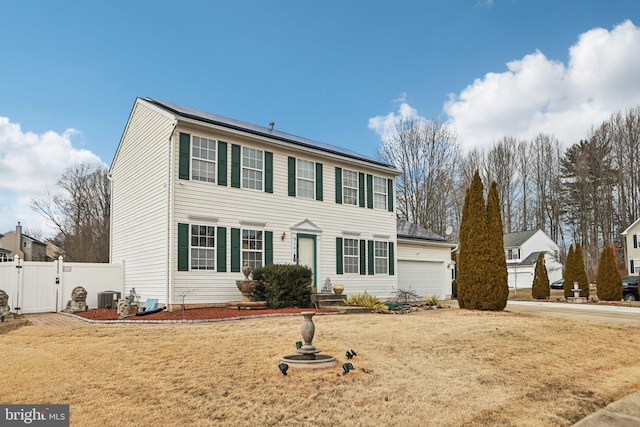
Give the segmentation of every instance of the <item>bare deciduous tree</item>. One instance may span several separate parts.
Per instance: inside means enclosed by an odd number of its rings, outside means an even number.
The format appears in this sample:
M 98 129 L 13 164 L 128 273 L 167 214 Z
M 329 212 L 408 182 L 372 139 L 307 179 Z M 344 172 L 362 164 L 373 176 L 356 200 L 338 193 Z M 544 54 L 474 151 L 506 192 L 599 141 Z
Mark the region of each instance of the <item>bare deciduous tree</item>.
M 457 207 L 457 196 L 455 189 L 456 170 L 459 162 L 459 146 L 456 135 L 446 124 L 419 118 L 417 119 L 403 119 L 384 136 L 381 144 L 380 155 L 384 160 L 397 167 L 402 173 L 397 179 L 398 216 L 442 235 L 455 216 Z
M 50 193 L 38 194 L 31 197 L 31 208 L 42 215 L 56 232 L 52 242 L 61 248 L 65 254 L 65 259 L 72 261 L 97 262 L 109 262 L 110 193 L 110 186 L 107 170 L 101 166 L 96 166 L 84 163 L 72 166 L 66 170 L 57 184 L 63 192 L 54 196 Z

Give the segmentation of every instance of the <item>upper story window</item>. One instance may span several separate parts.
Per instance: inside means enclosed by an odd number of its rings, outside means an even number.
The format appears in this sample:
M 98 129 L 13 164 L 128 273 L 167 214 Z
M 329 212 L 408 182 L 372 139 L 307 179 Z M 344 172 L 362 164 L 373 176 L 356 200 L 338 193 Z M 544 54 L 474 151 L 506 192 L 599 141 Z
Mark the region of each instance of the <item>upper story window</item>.
M 382 177 L 374 176 L 373 179 L 373 192 L 374 208 L 377 209 L 387 210 L 388 204 L 387 205 L 388 190 L 387 183 L 387 179 Z
M 264 151 L 246 147 L 242 147 L 242 187 L 250 189 L 261 190 L 263 189 Z
M 23 243 L 23 247 L 26 248 L 30 248 L 31 246 L 31 242 L 29 241 L 24 241 Z
M 263 231 L 254 229 L 242 229 L 242 240 L 241 244 L 242 250 L 242 266 L 246 261 L 252 269 L 255 269 L 264 266 L 264 251 Z
M 374 241 L 374 252 L 375 274 L 387 274 L 388 272 L 389 259 L 388 248 L 388 242 L 380 241 Z
M 345 274 L 353 273 L 358 275 L 360 262 L 359 261 L 359 241 L 356 239 L 351 239 L 345 238 L 343 241 L 343 270 Z
M 297 159 L 296 176 L 296 191 L 298 197 L 313 199 L 315 198 L 315 163 L 307 160 Z
M 507 252 L 506 256 L 507 260 L 519 260 L 520 258 L 520 249 L 518 248 L 514 248 L 512 249 L 508 249 Z
M 216 247 L 215 242 L 215 226 L 195 225 L 191 225 L 191 270 L 215 270 L 215 251 Z
M 358 204 L 358 173 L 354 171 L 344 169 L 342 172 L 342 203 L 345 204 L 354 205 L 354 206 Z
M 216 147 L 218 141 L 196 136 L 192 136 L 192 179 L 207 182 L 215 183 L 216 171 Z

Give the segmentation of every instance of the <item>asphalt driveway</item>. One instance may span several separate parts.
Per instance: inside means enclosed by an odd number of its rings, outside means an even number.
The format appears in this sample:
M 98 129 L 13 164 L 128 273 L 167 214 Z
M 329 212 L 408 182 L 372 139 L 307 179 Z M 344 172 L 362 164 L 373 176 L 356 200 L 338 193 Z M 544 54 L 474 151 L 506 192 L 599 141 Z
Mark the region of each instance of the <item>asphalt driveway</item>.
M 517 301 L 508 301 L 506 310 L 515 313 L 530 315 L 547 316 L 580 320 L 621 324 L 640 327 L 640 308 L 589 304 L 564 303 Z

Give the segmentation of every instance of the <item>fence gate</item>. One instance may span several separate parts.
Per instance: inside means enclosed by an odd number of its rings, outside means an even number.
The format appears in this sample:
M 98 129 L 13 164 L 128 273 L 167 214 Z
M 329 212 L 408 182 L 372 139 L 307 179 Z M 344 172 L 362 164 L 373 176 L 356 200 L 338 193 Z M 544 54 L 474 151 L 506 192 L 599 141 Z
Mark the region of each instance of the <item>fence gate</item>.
M 11 311 L 23 313 L 56 312 L 64 309 L 74 287 L 83 286 L 87 291 L 87 303 L 90 308 L 96 308 L 98 303 L 98 293 L 105 291 L 117 291 L 123 293 L 124 287 L 123 264 L 83 263 L 64 263 L 62 257 L 52 262 L 26 262 L 16 257 L 13 262 L 6 262 L 0 263 L 0 289 L 4 290 L 9 296 L 9 304 Z

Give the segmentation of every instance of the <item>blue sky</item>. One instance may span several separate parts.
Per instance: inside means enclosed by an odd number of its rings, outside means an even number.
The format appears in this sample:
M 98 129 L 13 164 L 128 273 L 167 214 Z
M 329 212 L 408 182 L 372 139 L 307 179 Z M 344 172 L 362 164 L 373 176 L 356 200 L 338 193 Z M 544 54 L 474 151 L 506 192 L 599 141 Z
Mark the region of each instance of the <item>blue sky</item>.
M 454 126 L 465 149 L 488 147 L 506 134 L 528 139 L 541 132 L 555 134 L 565 146 L 578 140 L 612 113 L 640 105 L 640 3 L 635 0 L 570 0 L 322 1 L 160 1 L 23 1 L 6 2 L 2 8 L 3 23 L 0 35 L 0 232 L 11 230 L 19 220 L 26 228 L 50 233 L 40 218 L 28 209 L 28 200 L 34 192 L 55 191 L 55 182 L 67 166 L 80 161 L 100 161 L 110 165 L 135 97 L 150 97 L 265 126 L 273 120 L 279 130 L 376 156 L 384 129 L 406 114 L 439 119 Z

